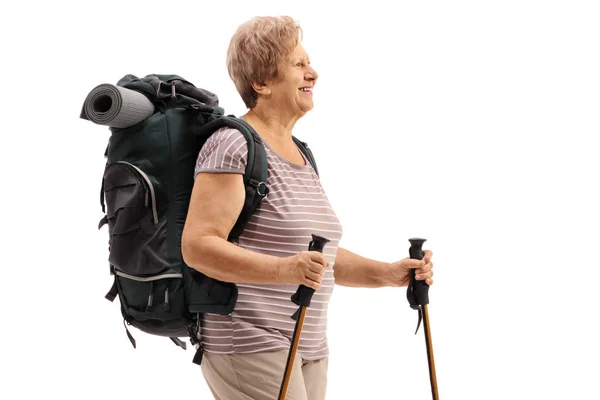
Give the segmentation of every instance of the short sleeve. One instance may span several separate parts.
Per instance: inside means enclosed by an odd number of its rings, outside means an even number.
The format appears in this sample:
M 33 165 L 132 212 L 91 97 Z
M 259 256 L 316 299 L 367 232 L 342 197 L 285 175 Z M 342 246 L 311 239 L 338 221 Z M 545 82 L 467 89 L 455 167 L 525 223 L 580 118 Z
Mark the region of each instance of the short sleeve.
M 244 175 L 247 161 L 247 145 L 246 140 L 242 133 L 236 129 L 226 127 L 215 131 L 203 146 L 198 156 L 194 173 L 194 179 L 199 172 L 227 173 L 240 173 Z

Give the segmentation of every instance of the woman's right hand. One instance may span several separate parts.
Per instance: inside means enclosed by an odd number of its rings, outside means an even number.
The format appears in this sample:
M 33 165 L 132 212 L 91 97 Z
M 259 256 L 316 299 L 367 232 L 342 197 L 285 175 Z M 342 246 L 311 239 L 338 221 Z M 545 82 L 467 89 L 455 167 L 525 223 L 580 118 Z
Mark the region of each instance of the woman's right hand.
M 321 288 L 322 279 L 325 269 L 330 265 L 323 254 L 316 251 L 303 251 L 293 256 L 281 258 L 279 264 L 280 274 L 280 278 L 283 283 L 302 285 L 318 290 Z

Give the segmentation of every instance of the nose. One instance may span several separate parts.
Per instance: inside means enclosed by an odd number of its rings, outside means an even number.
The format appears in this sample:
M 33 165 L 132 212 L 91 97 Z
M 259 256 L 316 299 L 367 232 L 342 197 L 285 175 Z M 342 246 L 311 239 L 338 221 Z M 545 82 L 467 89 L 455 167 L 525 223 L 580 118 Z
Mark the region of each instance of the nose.
M 308 69 L 308 70 L 305 77 L 307 81 L 311 81 L 314 82 L 317 80 L 319 76 L 315 69 L 311 66 L 309 64 Z

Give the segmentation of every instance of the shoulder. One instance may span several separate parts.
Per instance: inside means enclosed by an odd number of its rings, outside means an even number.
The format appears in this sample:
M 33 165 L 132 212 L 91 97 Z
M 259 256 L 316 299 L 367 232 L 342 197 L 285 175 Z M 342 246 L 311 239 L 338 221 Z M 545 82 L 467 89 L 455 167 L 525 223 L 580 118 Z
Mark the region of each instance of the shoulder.
M 220 146 L 237 144 L 241 145 L 245 145 L 247 151 L 247 145 L 245 137 L 239 130 L 234 128 L 228 127 L 223 127 L 215 131 L 207 140 L 202 149 L 206 149 L 206 145 Z
M 199 153 L 197 158 L 195 174 L 199 172 L 235 172 L 244 173 L 247 160 L 248 148 L 246 138 L 239 130 L 229 127 L 225 127 L 217 130 L 206 140 Z

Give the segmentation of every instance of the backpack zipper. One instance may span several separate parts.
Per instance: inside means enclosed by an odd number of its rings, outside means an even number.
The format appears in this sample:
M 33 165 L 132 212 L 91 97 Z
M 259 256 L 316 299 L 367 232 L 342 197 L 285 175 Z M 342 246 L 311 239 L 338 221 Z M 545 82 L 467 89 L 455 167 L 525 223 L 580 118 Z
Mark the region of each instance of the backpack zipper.
M 124 164 L 129 166 L 135 169 L 141 176 L 146 183 L 149 189 L 150 193 L 151 200 L 152 206 L 152 212 L 153 216 L 154 224 L 158 224 L 158 217 L 157 212 L 156 199 L 154 189 L 152 184 L 149 178 L 141 169 L 134 165 L 128 162 L 124 161 L 118 161 L 117 164 Z M 146 193 L 145 202 L 147 205 L 147 195 Z
M 150 293 L 147 301 L 146 308 L 146 312 L 150 312 L 152 308 L 154 301 L 154 282 L 161 279 L 174 278 L 182 279 L 184 274 L 173 273 L 147 277 L 138 277 L 115 270 L 114 273 L 118 276 L 140 282 L 150 282 Z M 164 311 L 170 311 L 170 305 L 169 290 L 167 286 L 164 292 Z
M 143 282 L 149 282 L 158 280 L 162 279 L 173 278 L 183 278 L 183 274 L 179 273 L 172 273 L 159 275 L 155 276 L 145 277 L 139 277 L 124 273 L 119 271 L 115 269 L 114 273 L 119 276 L 136 281 Z

